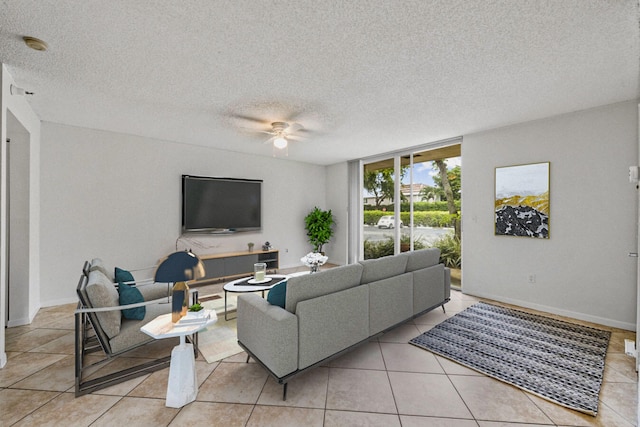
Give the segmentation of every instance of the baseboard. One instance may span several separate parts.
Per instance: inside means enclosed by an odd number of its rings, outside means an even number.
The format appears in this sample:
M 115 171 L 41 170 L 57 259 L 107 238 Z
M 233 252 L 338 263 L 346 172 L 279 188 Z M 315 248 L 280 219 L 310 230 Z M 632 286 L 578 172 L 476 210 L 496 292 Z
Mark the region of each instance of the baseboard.
M 17 319 L 12 319 L 8 320 L 6 326 L 9 327 L 15 327 L 19 326 L 28 325 L 32 323 L 36 316 L 41 306 L 38 305 L 34 307 L 30 307 L 30 312 L 28 316 L 29 317 L 25 317 Z
M 496 301 L 536 310 L 556 315 L 558 315 L 589 322 L 605 326 L 617 328 L 632 331 L 636 331 L 636 324 L 634 323 L 622 322 L 612 319 L 589 315 L 584 313 L 574 312 L 569 310 L 565 310 L 557 308 L 516 299 L 508 298 L 501 296 L 483 293 L 481 292 L 471 293 L 465 292 L 463 286 L 463 293 L 476 297 L 490 299 Z
M 20 326 L 27 325 L 31 323 L 31 320 L 27 317 L 25 318 L 24 318 L 9 320 L 6 325 L 8 328 Z
M 49 307 L 63 305 L 68 304 L 75 303 L 79 302 L 77 297 L 75 298 L 66 298 L 54 300 L 45 301 L 41 302 L 41 308 L 45 307 Z

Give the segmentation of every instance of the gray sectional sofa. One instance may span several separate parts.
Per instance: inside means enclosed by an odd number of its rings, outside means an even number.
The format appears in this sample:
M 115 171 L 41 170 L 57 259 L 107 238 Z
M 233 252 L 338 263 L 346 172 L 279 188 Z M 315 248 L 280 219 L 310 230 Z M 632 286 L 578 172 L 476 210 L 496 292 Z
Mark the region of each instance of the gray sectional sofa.
M 241 295 L 238 299 L 237 335 L 239 344 L 280 383 L 284 385 L 285 399 L 287 381 L 306 370 L 341 354 L 406 321 L 445 304 L 450 299 L 450 271 L 439 262 L 440 250 L 432 248 L 342 266 L 307 275 L 288 278 L 284 308 L 271 304 L 256 294 Z

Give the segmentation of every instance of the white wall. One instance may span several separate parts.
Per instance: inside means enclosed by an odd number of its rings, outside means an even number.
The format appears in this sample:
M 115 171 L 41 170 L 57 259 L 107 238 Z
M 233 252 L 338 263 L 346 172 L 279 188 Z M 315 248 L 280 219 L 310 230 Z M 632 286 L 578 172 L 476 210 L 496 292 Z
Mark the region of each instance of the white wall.
M 35 316 L 40 306 L 39 279 L 40 257 L 39 211 L 40 183 L 40 122 L 30 107 L 27 98 L 10 94 L 10 85 L 15 83 L 3 64 L 0 70 L 1 83 L 0 88 L 0 225 L 0 293 L 0 367 L 4 366 L 6 362 L 4 329 L 6 317 L 7 273 L 7 226 L 8 222 L 7 201 L 7 162 L 8 158 L 6 140 L 16 128 L 20 128 L 20 139 L 22 143 L 28 143 L 29 159 L 25 162 L 28 166 L 28 201 L 27 220 L 28 236 L 24 236 L 28 243 L 28 248 L 24 248 L 28 254 L 28 259 L 21 262 L 28 262 L 28 283 L 22 284 L 28 288 L 26 292 L 19 293 L 26 299 L 20 303 L 28 308 L 22 319 L 15 324 L 29 323 Z M 10 128 L 9 117 L 13 123 Z
M 638 106 L 636 102 L 627 102 L 466 136 L 462 143 L 463 193 L 463 291 L 470 294 L 630 330 L 635 329 L 636 303 L 636 258 L 627 257 L 629 252 L 636 252 L 637 193 L 634 185 L 628 183 L 628 166 L 636 164 L 638 156 Z M 550 240 L 494 235 L 494 172 L 496 167 L 550 161 Z M 536 283 L 529 283 L 528 276 L 535 273 Z
M 314 206 L 325 207 L 325 167 L 280 159 L 248 155 L 115 133 L 48 123 L 42 123 L 42 188 L 41 205 L 42 229 L 41 298 L 43 306 L 55 305 L 76 300 L 75 290 L 84 260 L 100 256 L 108 265 L 135 268 L 154 265 L 159 258 L 178 249 L 190 248 L 197 254 L 217 253 L 246 250 L 248 242 L 252 241 L 259 247 L 268 240 L 280 253 L 282 268 L 300 266 L 300 258 L 310 250 L 304 228 L 304 217 Z M 240 233 L 229 236 L 190 237 L 179 241 L 181 218 L 180 214 L 181 174 L 263 179 L 263 230 L 258 233 Z

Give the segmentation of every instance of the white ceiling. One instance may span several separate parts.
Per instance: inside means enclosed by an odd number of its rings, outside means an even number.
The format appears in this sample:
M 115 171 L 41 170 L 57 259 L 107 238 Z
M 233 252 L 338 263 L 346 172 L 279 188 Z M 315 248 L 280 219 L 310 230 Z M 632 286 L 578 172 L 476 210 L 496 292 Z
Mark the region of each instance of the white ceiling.
M 267 122 L 293 119 L 312 131 L 306 141 L 291 144 L 287 158 L 319 164 L 330 164 L 521 122 L 637 98 L 639 94 L 640 37 L 637 0 L 237 0 L 145 0 L 0 0 L 0 58 L 20 86 L 36 93 L 28 99 L 41 120 L 270 156 L 273 148 L 261 143 L 270 136 L 241 128 L 260 128 L 260 124 L 237 116 L 259 117 Z M 21 40 L 25 34 L 47 41 L 48 52 L 29 50 Z

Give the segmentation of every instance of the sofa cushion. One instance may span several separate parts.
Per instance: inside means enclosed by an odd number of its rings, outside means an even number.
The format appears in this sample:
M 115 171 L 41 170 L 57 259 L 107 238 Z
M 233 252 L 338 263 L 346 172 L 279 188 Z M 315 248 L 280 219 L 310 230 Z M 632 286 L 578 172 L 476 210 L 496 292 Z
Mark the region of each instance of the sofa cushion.
M 402 254 L 374 259 L 359 261 L 363 268 L 361 284 L 365 284 L 395 276 L 405 273 L 408 257 L 407 253 L 402 253 Z
M 424 249 L 408 252 L 408 259 L 406 267 L 406 272 L 411 272 L 436 265 L 440 263 L 440 248 L 427 248 L 429 249 Z
M 359 264 L 352 264 L 333 268 L 316 273 L 292 277 L 288 278 L 285 309 L 292 313 L 296 313 L 296 306 L 298 302 L 358 286 L 361 280 L 363 267 Z
M 130 284 L 135 284 L 135 280 L 133 276 L 129 271 L 116 267 L 115 266 L 114 273 L 114 282 L 121 283 L 119 282 L 124 282 L 127 284 L 132 285 Z
M 298 368 L 303 369 L 355 344 L 367 339 L 370 335 L 369 326 L 369 291 L 367 286 L 358 286 L 346 290 L 325 295 L 310 300 L 300 301 L 297 305 L 297 312 L 299 331 L 299 351 Z
M 267 300 L 270 304 L 285 308 L 286 292 L 287 280 L 284 280 L 272 287 L 269 291 L 267 296 Z
M 370 312 L 370 335 L 374 335 L 400 323 L 410 318 L 413 314 L 413 277 L 412 273 L 406 273 L 398 276 L 389 278 L 367 284 L 369 288 Z
M 119 305 L 126 305 L 144 302 L 143 294 L 134 286 L 130 286 L 120 281 L 118 285 L 119 301 Z M 122 314 L 125 319 L 138 320 L 142 320 L 145 316 L 146 310 L 144 306 L 127 309 L 123 309 Z
M 89 275 L 88 282 L 86 288 L 86 293 L 93 308 L 114 307 L 119 306 L 119 294 L 114 284 L 100 271 L 92 271 Z M 96 315 L 103 330 L 110 339 L 118 334 L 120 330 L 122 314 L 120 310 L 97 312 Z
M 413 276 L 413 313 L 414 315 L 440 304 L 447 298 L 446 291 L 448 287 L 445 283 L 445 269 L 443 264 L 438 264 L 433 266 L 411 272 Z
M 108 270 L 105 266 L 103 262 L 100 258 L 95 258 L 91 260 L 91 264 L 90 271 L 100 271 L 106 277 L 111 281 L 113 281 L 113 276 L 112 278 Z

